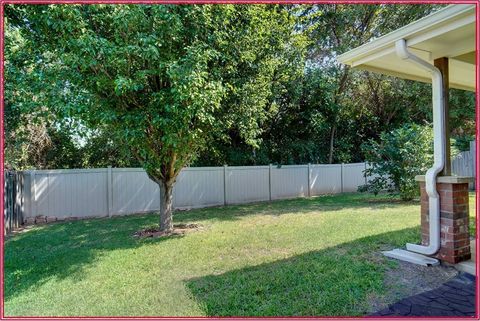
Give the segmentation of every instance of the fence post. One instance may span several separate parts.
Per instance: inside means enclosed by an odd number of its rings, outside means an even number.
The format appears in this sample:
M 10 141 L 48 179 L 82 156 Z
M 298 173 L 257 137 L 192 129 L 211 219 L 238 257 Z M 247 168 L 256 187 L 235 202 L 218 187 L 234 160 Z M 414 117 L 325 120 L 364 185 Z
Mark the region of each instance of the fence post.
M 224 169 L 223 173 L 224 178 L 223 182 L 224 184 L 223 188 L 224 186 L 224 205 L 227 205 L 227 182 L 226 184 L 227 176 L 227 166 L 229 165 L 224 165 Z
M 4 230 L 2 232 L 4 235 L 5 237 L 7 234 L 7 227 L 5 221 L 5 220 L 8 216 L 8 210 L 7 205 L 8 207 L 8 187 L 7 176 L 8 178 L 7 172 L 5 169 L 3 173 L 4 185 L 1 187 L 3 188 L 4 206 L 3 210 L 4 210 L 3 222 L 3 226 Z
M 107 171 L 107 209 L 108 217 L 111 217 L 112 213 L 112 205 L 113 207 L 112 201 L 113 197 L 112 182 L 112 167 L 110 166 L 108 166 Z
M 308 163 L 308 168 L 307 166 L 308 170 L 308 197 L 311 197 L 311 186 L 310 188 L 311 180 L 311 165 L 312 164 Z
M 271 180 L 272 168 L 272 164 L 269 164 L 269 199 L 271 202 L 272 198 L 272 191 Z
M 21 175 L 21 186 L 20 184 L 21 196 L 20 200 L 21 202 L 21 206 L 20 208 L 21 216 L 18 223 L 19 225 L 23 225 L 23 222 L 25 214 L 25 174 L 22 170 Z
M 8 227 L 9 218 L 11 214 L 10 201 L 10 188 L 9 177 L 9 173 L 8 171 L 4 171 L 4 200 L 4 222 L 3 220 L 4 226 L 4 232 L 3 230 L 4 235 L 8 235 L 9 231 L 9 225 Z
M 15 227 L 18 228 L 20 224 L 19 223 L 20 219 L 21 221 L 22 213 L 22 194 L 23 196 L 22 189 L 22 179 L 21 172 L 16 172 L 17 180 L 17 208 L 18 210 L 16 219 L 15 223 Z
M 30 184 L 31 193 L 30 191 L 31 197 L 31 213 L 33 214 L 33 218 L 36 218 L 37 214 L 37 210 L 36 185 L 36 172 L 37 171 L 33 170 L 31 176 L 31 186 Z
M 4 222 L 3 220 L 4 228 L 4 236 L 8 235 L 9 230 L 8 229 L 8 220 L 10 213 L 9 202 L 10 204 L 9 178 L 9 174 L 7 170 L 5 170 L 4 173 Z
M 344 163 L 341 163 L 341 193 L 345 192 L 344 191 Z
M 24 171 L 23 174 L 23 208 L 22 213 L 23 211 L 22 220 L 22 225 L 26 219 L 26 218 L 31 216 L 32 215 L 31 206 L 31 172 L 29 171 Z
M 469 154 L 472 166 L 471 165 L 472 169 L 471 173 L 474 175 L 472 175 L 476 180 L 476 163 L 477 159 L 476 155 L 476 140 L 479 138 L 476 138 L 476 139 L 470 142 L 470 145 Z M 471 184 L 475 185 L 475 183 L 473 183 Z
M 367 162 L 364 162 L 364 167 L 365 169 L 364 169 L 365 185 L 369 184 L 368 183 L 366 170 L 367 170 Z
M 18 222 L 20 220 L 21 210 L 21 197 L 20 184 L 21 184 L 20 180 L 20 176 L 19 172 L 15 171 L 14 173 L 15 177 L 15 190 L 16 188 L 15 195 L 15 213 L 13 225 L 15 229 L 19 227 Z
M 13 171 L 9 171 L 9 178 L 10 192 L 9 197 L 10 195 L 11 209 L 10 214 L 8 218 L 8 229 L 9 234 L 12 231 L 13 227 L 13 222 L 16 210 L 16 196 L 15 191 L 16 193 L 16 187 L 15 176 Z
M 9 177 L 10 193 L 9 192 L 10 200 L 10 214 L 8 220 L 8 233 L 12 232 L 13 226 L 12 228 L 13 222 L 13 217 L 15 214 L 15 209 L 16 211 L 15 204 L 16 197 L 15 192 L 16 192 L 15 187 L 15 179 L 14 172 L 10 171 L 8 172 Z
M 476 142 L 478 138 L 477 136 L 473 141 L 470 142 L 469 157 L 470 162 L 471 160 L 471 170 L 469 176 L 472 176 L 474 179 L 474 181 L 468 185 L 471 190 L 476 190 L 476 182 L 478 178 L 477 176 L 476 165 L 477 159 L 476 146 Z

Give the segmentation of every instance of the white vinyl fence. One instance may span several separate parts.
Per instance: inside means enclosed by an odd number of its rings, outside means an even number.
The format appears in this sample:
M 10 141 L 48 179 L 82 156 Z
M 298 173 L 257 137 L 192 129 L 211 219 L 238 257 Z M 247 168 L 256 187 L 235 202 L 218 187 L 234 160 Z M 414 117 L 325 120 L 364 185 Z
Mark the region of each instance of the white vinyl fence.
M 357 191 L 358 186 L 365 184 L 367 179 L 364 175 L 365 163 L 350 164 L 267 166 L 238 166 L 185 168 L 180 173 L 174 188 L 173 200 L 175 208 L 182 209 L 273 200 Z M 158 185 L 151 181 L 143 169 L 133 168 L 101 168 L 95 169 L 61 170 L 37 170 L 24 172 L 25 207 L 24 212 L 24 219 L 40 216 L 52 217 L 60 219 L 109 216 L 158 211 L 160 205 Z
M 476 154 L 475 141 L 470 141 L 470 150 L 468 151 L 460 152 L 451 162 L 451 170 L 453 175 L 460 176 L 476 177 L 475 164 L 476 159 L 475 154 Z M 474 183 L 470 183 L 470 188 L 474 190 Z

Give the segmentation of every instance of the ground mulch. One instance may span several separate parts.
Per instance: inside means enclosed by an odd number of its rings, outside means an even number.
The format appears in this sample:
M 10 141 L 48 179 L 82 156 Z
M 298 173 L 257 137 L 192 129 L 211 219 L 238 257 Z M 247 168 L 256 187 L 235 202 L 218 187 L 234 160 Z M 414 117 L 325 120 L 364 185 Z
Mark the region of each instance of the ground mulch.
M 132 235 L 137 238 L 154 238 L 161 237 L 174 236 L 183 235 L 189 232 L 196 231 L 204 228 L 199 224 L 193 223 L 186 224 L 180 223 L 182 224 L 174 224 L 173 230 L 168 232 L 160 231 L 158 227 L 150 227 L 136 232 Z

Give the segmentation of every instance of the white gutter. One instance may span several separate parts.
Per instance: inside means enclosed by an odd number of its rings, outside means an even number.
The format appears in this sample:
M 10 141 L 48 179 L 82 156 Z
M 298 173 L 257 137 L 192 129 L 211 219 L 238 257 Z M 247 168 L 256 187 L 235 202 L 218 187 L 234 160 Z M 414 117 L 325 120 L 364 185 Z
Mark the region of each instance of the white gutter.
M 391 49 L 391 44 L 398 39 L 408 39 L 411 46 L 426 40 L 437 36 L 441 33 L 449 31 L 453 29 L 458 28 L 470 23 L 475 23 L 475 4 L 452 4 L 429 15 L 391 32 L 353 49 L 338 56 L 337 60 L 342 63 L 352 65 L 356 61 L 363 58 L 371 56 L 384 50 Z
M 425 183 L 426 189 L 429 199 L 429 245 L 425 246 L 407 243 L 406 246 L 407 250 L 427 255 L 432 255 L 438 252 L 440 248 L 440 200 L 436 188 L 436 180 L 437 174 L 445 167 L 445 137 L 444 133 L 445 129 L 443 84 L 442 75 L 438 68 L 416 56 L 409 52 L 404 38 L 395 42 L 396 53 L 401 59 L 409 61 L 427 71 L 431 74 L 432 80 L 433 121 L 434 141 L 434 164 L 427 172 L 425 176 Z

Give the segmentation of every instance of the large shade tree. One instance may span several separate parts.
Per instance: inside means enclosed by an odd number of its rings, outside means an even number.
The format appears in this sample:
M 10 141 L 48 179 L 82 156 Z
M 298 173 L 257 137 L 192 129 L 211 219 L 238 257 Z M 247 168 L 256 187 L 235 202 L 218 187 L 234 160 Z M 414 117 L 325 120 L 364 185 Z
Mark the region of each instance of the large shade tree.
M 24 46 L 30 53 L 29 73 L 36 76 L 28 85 L 32 95 L 37 94 L 36 104 L 46 106 L 55 105 L 55 109 L 70 119 L 77 119 L 90 128 L 98 128 L 110 134 L 113 140 L 124 147 L 145 169 L 150 178 L 161 187 L 160 231 L 172 231 L 172 192 L 175 181 L 181 169 L 192 161 L 212 140 L 225 138 L 228 130 L 235 129 L 246 143 L 256 146 L 262 125 L 271 109 L 270 98 L 292 74 L 303 67 L 303 37 L 294 31 L 295 17 L 282 6 L 252 6 L 212 5 L 190 6 L 158 5 L 52 5 L 48 6 L 6 6 L 7 23 L 23 37 Z M 13 92 L 7 90 L 7 99 L 14 101 Z

